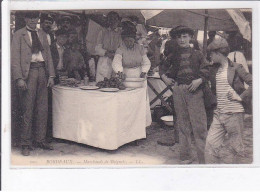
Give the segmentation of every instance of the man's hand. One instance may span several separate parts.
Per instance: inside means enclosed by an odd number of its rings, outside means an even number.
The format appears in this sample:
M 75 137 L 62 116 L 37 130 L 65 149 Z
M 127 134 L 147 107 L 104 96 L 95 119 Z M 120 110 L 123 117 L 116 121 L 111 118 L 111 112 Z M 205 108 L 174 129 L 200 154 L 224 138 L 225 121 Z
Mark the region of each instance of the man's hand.
M 23 91 L 27 90 L 27 86 L 26 82 L 22 79 L 18 79 L 17 81 L 17 85 L 18 89 Z
M 237 101 L 241 102 L 243 100 L 241 98 L 235 91 L 231 90 L 227 93 L 227 98 L 232 101 Z
M 194 93 L 201 84 L 202 82 L 202 79 L 200 78 L 198 79 L 192 81 L 192 82 L 188 87 L 189 92 L 193 93 L 193 91 Z
M 146 74 L 147 73 L 143 72 L 140 74 L 140 78 L 146 78 Z
M 168 78 L 165 74 L 161 76 L 162 79 L 167 86 L 173 85 L 175 82 L 175 80 L 171 78 Z
M 51 76 L 48 80 L 47 87 L 51 87 L 54 86 L 54 78 L 51 78 Z

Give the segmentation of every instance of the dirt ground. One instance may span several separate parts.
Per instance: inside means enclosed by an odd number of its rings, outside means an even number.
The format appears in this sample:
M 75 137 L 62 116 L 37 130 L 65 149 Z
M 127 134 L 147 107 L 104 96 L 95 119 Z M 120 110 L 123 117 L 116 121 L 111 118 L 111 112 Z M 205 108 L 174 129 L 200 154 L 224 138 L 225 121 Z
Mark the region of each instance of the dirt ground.
M 112 151 L 104 150 L 73 142 L 55 139 L 51 144 L 54 148 L 54 150 L 48 151 L 49 150 L 36 149 L 32 151 L 30 156 L 26 157 L 22 156 L 19 147 L 12 147 L 11 161 L 13 166 L 23 166 L 32 167 L 36 166 L 51 167 L 79 166 L 83 167 L 92 166 L 111 166 L 126 165 L 135 166 L 146 165 L 173 165 L 180 164 L 179 155 L 179 144 L 174 142 L 174 130 L 165 129 L 161 127 L 157 123 L 153 123 L 150 127 L 147 128 L 147 139 L 138 140 L 138 145 L 132 142 L 122 146 L 116 150 Z M 253 159 L 253 140 L 252 117 L 251 115 L 245 115 L 245 128 L 243 137 L 246 149 L 247 157 L 242 162 L 246 164 L 252 163 Z M 173 145 L 167 145 L 167 146 L 158 144 L 158 141 L 165 142 L 169 142 Z M 192 152 L 195 158 L 196 158 L 195 146 L 193 145 Z M 198 164 L 197 158 L 192 164 Z

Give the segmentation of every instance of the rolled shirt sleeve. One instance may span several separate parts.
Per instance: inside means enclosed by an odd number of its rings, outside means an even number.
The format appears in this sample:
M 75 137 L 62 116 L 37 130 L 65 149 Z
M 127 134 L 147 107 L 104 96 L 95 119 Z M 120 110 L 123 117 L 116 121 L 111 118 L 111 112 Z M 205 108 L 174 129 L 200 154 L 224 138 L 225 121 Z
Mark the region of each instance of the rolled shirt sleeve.
M 147 56 L 146 51 L 146 50 L 142 45 L 141 48 L 140 52 L 142 56 L 142 60 L 141 64 L 142 72 L 148 73 L 149 70 L 151 66 L 151 62 Z
M 142 72 L 148 73 L 149 70 L 151 66 L 151 63 L 149 59 L 146 54 L 142 56 L 142 62 L 141 66 L 142 68 Z
M 95 47 L 95 51 L 97 55 L 101 56 L 105 56 L 106 51 L 107 50 L 103 49 L 103 30 L 101 30 L 98 35 L 97 41 L 97 45 Z
M 116 51 L 114 58 L 112 62 L 112 67 L 114 71 L 114 72 L 118 73 L 116 72 L 123 72 L 122 57 L 122 51 L 119 47 Z

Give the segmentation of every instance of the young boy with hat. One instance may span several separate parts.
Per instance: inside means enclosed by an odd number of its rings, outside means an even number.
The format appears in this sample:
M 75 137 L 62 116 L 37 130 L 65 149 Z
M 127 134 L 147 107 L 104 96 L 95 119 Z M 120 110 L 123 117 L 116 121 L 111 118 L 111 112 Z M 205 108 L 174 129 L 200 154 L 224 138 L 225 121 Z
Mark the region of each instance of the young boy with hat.
M 244 125 L 243 121 L 244 117 L 244 112 L 251 112 L 252 86 L 252 75 L 246 71 L 241 64 L 234 63 L 227 58 L 230 49 L 226 40 L 222 38 L 218 39 L 214 39 L 209 45 L 208 50 L 210 53 L 210 57 L 215 66 L 212 71 L 215 76 L 215 82 L 212 86 L 212 88 L 215 92 L 217 97 L 217 106 L 214 112 L 214 118 L 208 133 L 205 150 L 205 157 L 206 163 L 240 163 L 239 160 L 245 158 L 244 146 L 242 138 L 242 134 L 244 129 Z M 244 81 L 250 86 L 246 89 L 244 87 Z M 226 135 L 228 135 L 227 141 L 224 141 Z
M 191 133 L 193 132 L 195 140 L 196 149 L 199 163 L 204 163 L 204 151 L 207 132 L 207 121 L 204 103 L 202 87 L 203 87 L 204 83 L 208 81 L 209 74 L 208 63 L 202 53 L 195 49 L 190 47 L 190 42 L 193 35 L 193 31 L 191 28 L 184 26 L 179 26 L 174 29 L 173 35 L 178 45 L 178 49 L 172 54 L 170 59 L 160 67 L 160 74 L 163 81 L 168 85 L 174 85 L 173 90 L 173 96 L 174 106 L 177 118 L 177 124 L 179 132 L 180 150 L 180 155 L 181 163 L 186 164 L 192 163 L 194 159 L 191 155 Z

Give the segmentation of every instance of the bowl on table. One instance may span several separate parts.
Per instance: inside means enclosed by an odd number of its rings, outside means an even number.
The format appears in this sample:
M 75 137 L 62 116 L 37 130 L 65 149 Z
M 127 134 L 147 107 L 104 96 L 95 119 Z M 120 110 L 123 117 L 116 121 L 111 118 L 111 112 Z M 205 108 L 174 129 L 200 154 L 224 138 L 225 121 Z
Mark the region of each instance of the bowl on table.
M 144 87 L 144 83 L 145 79 L 143 78 L 126 78 L 123 83 L 126 88 L 140 88 Z
M 165 125 L 170 126 L 174 126 L 173 117 L 173 115 L 169 115 L 161 117 L 161 119 Z

